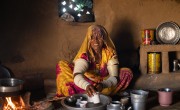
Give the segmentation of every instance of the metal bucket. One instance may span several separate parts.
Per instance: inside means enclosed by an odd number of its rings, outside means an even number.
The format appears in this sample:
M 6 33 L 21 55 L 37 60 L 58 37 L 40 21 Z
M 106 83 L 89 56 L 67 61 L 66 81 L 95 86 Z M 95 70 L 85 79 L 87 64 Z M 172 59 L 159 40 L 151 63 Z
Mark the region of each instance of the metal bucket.
M 133 92 L 132 90 L 130 95 L 131 97 L 131 101 L 133 108 L 133 110 L 146 110 L 146 102 L 149 92 L 148 91 L 140 90 L 133 90 Z

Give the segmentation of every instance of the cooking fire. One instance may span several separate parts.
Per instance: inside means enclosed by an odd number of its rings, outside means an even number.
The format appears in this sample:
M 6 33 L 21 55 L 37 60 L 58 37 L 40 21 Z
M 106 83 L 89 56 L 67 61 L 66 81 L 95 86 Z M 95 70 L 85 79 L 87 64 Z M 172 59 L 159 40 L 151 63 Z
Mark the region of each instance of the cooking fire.
M 25 109 L 25 104 L 21 96 L 16 96 L 18 97 L 5 97 L 4 99 L 3 110 L 21 110 Z

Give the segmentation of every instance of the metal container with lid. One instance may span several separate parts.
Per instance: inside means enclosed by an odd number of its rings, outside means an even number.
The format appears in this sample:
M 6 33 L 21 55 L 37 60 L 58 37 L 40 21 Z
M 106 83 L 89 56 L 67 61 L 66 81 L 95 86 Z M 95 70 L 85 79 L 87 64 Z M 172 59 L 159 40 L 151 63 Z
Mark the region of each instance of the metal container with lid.
M 119 101 L 113 101 L 108 105 L 107 106 L 107 110 L 125 110 L 125 106 Z
M 146 29 L 142 31 L 141 32 L 142 40 L 142 44 L 145 45 L 151 45 L 151 44 L 154 40 L 154 29 Z

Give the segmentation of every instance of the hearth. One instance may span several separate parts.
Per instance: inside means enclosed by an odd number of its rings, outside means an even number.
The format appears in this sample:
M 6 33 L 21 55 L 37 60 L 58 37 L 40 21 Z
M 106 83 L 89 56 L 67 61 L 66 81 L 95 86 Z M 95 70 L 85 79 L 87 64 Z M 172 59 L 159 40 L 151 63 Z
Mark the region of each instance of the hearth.
M 25 104 L 21 96 L 13 96 L 9 97 L 5 97 L 1 98 L 3 104 L 2 105 L 2 110 L 22 110 L 26 108 Z
M 21 96 L 23 87 L 24 81 L 19 79 L 13 78 L 2 78 L 4 79 L 0 79 L 0 100 L 1 102 L 0 109 L 5 110 L 21 110 L 25 108 L 25 104 Z

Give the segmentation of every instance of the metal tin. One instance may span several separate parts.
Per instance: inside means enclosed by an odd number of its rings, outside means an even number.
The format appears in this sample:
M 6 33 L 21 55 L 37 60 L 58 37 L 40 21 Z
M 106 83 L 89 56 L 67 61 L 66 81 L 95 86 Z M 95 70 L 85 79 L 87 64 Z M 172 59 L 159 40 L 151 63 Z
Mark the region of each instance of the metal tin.
M 145 45 L 151 45 L 151 42 L 154 41 L 154 30 L 150 29 L 146 29 L 142 31 L 141 32 L 142 40 L 142 44 Z
M 153 73 L 160 73 L 161 61 L 161 54 L 158 52 L 151 52 L 153 53 L 149 53 L 148 56 L 148 73 L 152 74 Z

